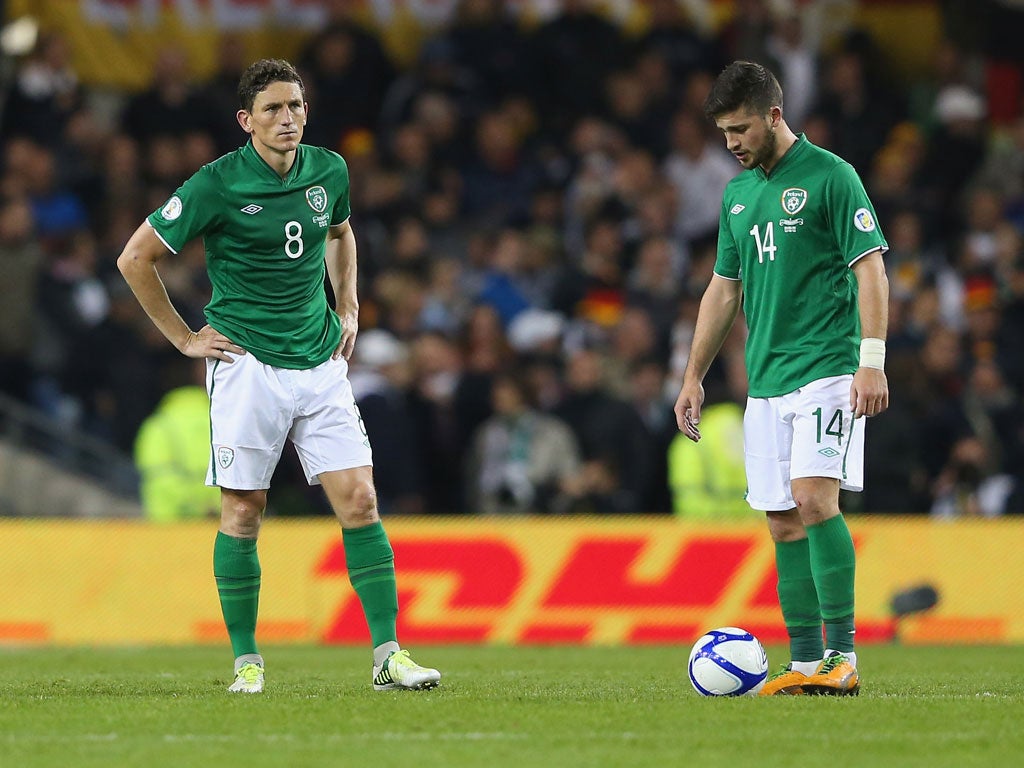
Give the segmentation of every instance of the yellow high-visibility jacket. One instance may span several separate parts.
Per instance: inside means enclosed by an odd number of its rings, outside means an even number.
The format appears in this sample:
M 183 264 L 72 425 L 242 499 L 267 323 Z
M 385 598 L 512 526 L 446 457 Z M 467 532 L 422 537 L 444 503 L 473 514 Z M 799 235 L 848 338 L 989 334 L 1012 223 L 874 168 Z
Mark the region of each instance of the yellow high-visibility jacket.
M 699 444 L 693 443 L 681 433 L 673 438 L 668 451 L 668 475 L 674 513 L 689 519 L 748 519 L 755 515 L 744 499 L 747 487 L 744 463 L 743 422 L 743 409 L 737 404 L 729 402 L 710 405 L 702 409 L 699 427 L 702 437 Z
M 210 403 L 205 389 L 198 386 L 184 386 L 169 392 L 140 427 L 134 446 L 135 463 L 141 477 L 140 494 L 147 519 L 162 522 L 220 516 L 220 488 L 206 486 L 205 481 L 211 454 L 209 411 Z

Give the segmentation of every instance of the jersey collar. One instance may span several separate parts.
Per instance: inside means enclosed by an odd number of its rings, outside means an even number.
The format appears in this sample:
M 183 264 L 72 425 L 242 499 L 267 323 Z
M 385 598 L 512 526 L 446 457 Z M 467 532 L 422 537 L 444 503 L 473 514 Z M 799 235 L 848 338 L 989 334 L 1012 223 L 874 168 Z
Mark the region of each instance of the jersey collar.
M 304 153 L 304 149 L 301 143 L 297 146 L 295 161 L 284 178 L 280 177 L 276 171 L 262 158 L 256 150 L 250 138 L 243 147 L 242 151 L 247 160 L 258 168 L 262 174 L 285 186 L 289 186 L 297 175 Z
M 797 140 L 794 143 L 779 160 L 773 168 L 770 173 L 766 173 L 761 166 L 757 166 L 753 171 L 763 180 L 767 180 L 770 176 L 775 175 L 783 168 L 792 163 L 794 158 L 799 157 L 809 143 L 804 133 L 796 133 Z

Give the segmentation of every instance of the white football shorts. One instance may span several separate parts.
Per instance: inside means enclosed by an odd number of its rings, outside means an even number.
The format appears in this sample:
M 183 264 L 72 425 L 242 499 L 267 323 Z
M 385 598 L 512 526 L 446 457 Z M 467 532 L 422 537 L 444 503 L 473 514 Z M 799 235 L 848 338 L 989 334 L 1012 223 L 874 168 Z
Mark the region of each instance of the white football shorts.
M 372 453 L 366 431 L 347 378 L 348 366 L 344 358 L 328 360 L 312 369 L 294 370 L 263 364 L 251 354 L 235 355 L 233 364 L 208 358 L 206 384 L 211 400 L 211 460 L 205 484 L 237 490 L 268 489 L 287 438 L 293 442 L 309 485 L 319 484 L 318 475 L 325 472 L 372 465 Z
M 851 374 L 815 380 L 787 395 L 767 398 L 748 398 L 744 418 L 744 452 L 748 487 L 747 502 L 752 508 L 762 511 L 783 511 L 796 507 L 791 490 L 791 480 L 797 478 L 822 477 L 839 479 L 842 490 L 863 491 L 863 466 L 865 417 L 854 420 L 850 402 Z

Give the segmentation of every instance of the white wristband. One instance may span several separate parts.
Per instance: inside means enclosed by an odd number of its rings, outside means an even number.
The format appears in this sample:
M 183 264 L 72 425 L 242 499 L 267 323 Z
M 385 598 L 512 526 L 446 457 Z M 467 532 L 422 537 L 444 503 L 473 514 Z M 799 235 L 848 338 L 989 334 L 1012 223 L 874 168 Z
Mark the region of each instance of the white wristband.
M 884 370 L 885 354 L 885 341 L 877 338 L 863 338 L 860 344 L 860 357 L 859 366 L 881 370 Z

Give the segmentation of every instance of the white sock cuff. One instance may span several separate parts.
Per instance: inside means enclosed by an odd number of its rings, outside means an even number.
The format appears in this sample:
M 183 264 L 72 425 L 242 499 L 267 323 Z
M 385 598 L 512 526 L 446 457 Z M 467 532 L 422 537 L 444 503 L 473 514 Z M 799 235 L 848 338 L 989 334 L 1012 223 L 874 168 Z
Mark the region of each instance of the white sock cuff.
M 263 658 L 260 654 L 243 654 L 235 659 L 234 666 L 234 671 L 236 674 L 242 666 L 247 663 L 255 663 L 261 666 L 265 665 Z
M 401 649 L 397 641 L 388 641 L 374 648 L 373 653 L 373 660 L 374 666 L 381 666 L 390 654 L 398 651 Z

